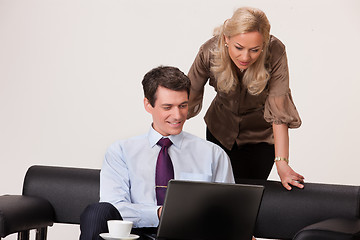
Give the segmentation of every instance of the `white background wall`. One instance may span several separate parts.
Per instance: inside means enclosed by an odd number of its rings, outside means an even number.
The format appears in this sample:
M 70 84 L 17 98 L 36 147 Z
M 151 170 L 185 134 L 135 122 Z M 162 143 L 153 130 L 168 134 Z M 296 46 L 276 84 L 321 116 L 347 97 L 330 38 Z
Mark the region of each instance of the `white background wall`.
M 0 0 L 0 194 L 21 194 L 23 178 L 28 167 L 35 164 L 96 168 L 100 168 L 105 150 L 114 141 L 147 132 L 152 118 L 143 109 L 142 77 L 148 70 L 161 64 L 177 66 L 186 73 L 190 67 L 200 45 L 212 35 L 212 30 L 230 16 L 237 7 L 252 6 L 260 8 L 265 11 L 272 25 L 272 33 L 282 40 L 287 48 L 293 97 L 303 121 L 301 128 L 290 131 L 290 159 L 292 167 L 305 176 L 306 181 L 359 185 L 359 131 L 360 75 L 359 67 L 360 19 L 360 1 L 356 0 L 271 0 L 245 0 L 241 1 L 221 0 L 153 0 L 149 1 L 131 0 Z M 78 226 L 56 225 L 49 229 L 48 239 L 78 239 Z M 206 128 L 201 115 L 188 121 L 184 129 L 204 138 Z M 205 109 L 214 95 L 213 90 L 207 86 L 205 100 Z M 273 170 L 270 179 L 278 179 L 277 172 Z M 5 239 L 16 239 L 14 234 Z

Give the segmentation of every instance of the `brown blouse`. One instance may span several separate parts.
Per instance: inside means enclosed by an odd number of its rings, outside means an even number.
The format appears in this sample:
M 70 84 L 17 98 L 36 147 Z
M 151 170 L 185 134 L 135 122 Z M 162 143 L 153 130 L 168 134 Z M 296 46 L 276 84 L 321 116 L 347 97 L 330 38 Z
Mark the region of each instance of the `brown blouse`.
M 213 37 L 202 45 L 189 71 L 188 76 L 191 81 L 191 86 L 188 119 L 198 114 L 201 110 L 204 90 L 204 86 L 209 79 L 209 85 L 213 86 L 217 93 L 204 117 L 206 124 L 210 131 L 226 148 L 230 150 L 235 142 L 239 145 L 250 143 L 255 143 L 266 142 L 270 144 L 274 144 L 272 127 L 272 123 L 279 124 L 285 124 L 290 128 L 298 128 L 301 124 L 301 120 L 292 99 L 291 92 L 289 88 L 289 77 L 286 52 L 283 43 L 275 37 L 271 36 L 269 47 L 270 57 L 270 68 L 268 69 L 271 76 L 264 91 L 256 96 L 249 94 L 246 88 L 241 84 L 237 84 L 236 89 L 227 93 L 217 91 L 217 82 L 210 70 L 211 63 L 213 57 L 210 50 L 216 47 L 217 43 L 217 37 Z M 239 74 L 238 76 L 240 83 L 243 75 Z

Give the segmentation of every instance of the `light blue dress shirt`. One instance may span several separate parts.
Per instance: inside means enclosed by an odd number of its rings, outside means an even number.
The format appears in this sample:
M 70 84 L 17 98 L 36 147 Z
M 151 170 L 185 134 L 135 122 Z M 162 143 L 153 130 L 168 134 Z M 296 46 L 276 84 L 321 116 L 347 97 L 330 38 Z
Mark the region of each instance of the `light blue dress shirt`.
M 150 227 L 157 227 L 159 222 L 157 211 L 158 208 L 156 199 L 155 188 L 155 173 L 157 158 L 161 147 L 156 144 L 163 136 L 156 131 L 151 127 L 147 134 L 116 142 L 110 146 L 106 154 L 100 175 L 100 202 L 108 202 L 114 205 L 119 211 L 124 220 L 128 220 L 133 222 L 135 228 Z M 187 180 L 234 183 L 234 179 L 230 161 L 226 153 L 219 146 L 184 131 L 177 135 L 172 135 L 168 136 L 173 143 L 170 147 L 168 151 L 174 167 L 174 179 Z

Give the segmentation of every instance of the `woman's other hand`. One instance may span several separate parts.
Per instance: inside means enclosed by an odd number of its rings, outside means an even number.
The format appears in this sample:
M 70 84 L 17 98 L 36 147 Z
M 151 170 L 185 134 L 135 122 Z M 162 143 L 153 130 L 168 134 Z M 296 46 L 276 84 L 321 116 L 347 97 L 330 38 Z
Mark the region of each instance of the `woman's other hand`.
M 277 161 L 276 164 L 278 174 L 281 180 L 282 185 L 288 190 L 291 190 L 292 188 L 290 185 L 300 188 L 304 188 L 304 184 L 303 186 L 304 181 L 304 177 L 301 175 L 297 173 L 289 166 L 287 162 L 283 161 Z

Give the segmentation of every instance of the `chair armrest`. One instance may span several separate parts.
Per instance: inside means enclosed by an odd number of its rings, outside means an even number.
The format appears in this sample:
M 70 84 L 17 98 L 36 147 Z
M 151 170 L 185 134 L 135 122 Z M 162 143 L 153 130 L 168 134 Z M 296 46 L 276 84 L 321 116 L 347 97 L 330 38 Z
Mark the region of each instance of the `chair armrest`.
M 41 198 L 18 195 L 4 195 L 0 197 L 0 238 L 5 237 L 10 234 L 22 231 L 33 229 L 41 228 L 53 225 L 53 209 L 49 202 Z
M 333 219 L 328 219 L 308 226 L 299 231 L 294 237 L 293 240 L 343 240 L 360 239 L 360 219 L 331 218 Z
M 28 196 L 41 198 L 47 200 L 53 208 L 54 212 L 54 222 L 59 223 L 80 224 L 80 215 L 87 206 L 93 203 L 99 202 L 99 195 L 100 173 L 100 169 L 92 169 L 65 167 L 43 166 L 33 166 L 28 169 L 25 177 L 23 187 L 23 195 Z

